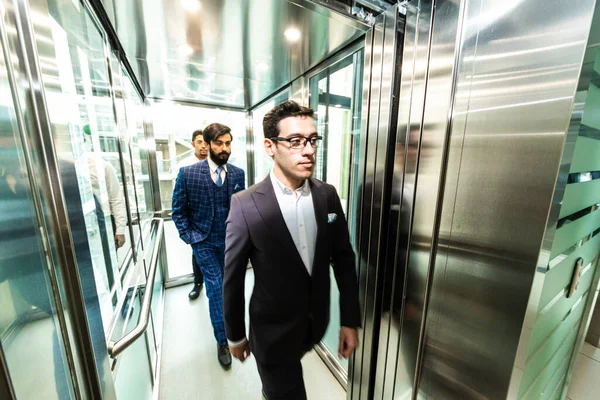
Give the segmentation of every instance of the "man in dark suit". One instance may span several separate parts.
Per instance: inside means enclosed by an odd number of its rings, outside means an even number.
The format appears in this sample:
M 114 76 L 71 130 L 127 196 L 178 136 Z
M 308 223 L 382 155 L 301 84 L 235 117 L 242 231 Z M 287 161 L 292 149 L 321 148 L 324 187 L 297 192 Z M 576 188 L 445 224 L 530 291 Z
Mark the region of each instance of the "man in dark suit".
M 199 129 L 193 132 L 191 144 L 194 148 L 194 153 L 178 163 L 176 166 L 177 174 L 182 167 L 189 166 L 205 160 L 208 158 L 208 146 L 204 140 L 203 131 Z M 204 284 L 204 278 L 194 255 L 192 255 L 192 268 L 194 276 L 194 285 L 188 296 L 191 300 L 198 298 L 201 290 Z
M 329 322 L 330 282 L 329 266 L 333 266 L 340 294 L 341 327 L 339 346 L 340 357 L 349 357 L 358 344 L 357 328 L 360 324 L 355 258 L 349 239 L 349 233 L 340 200 L 334 187 L 311 177 L 315 161 L 316 148 L 320 140 L 313 119 L 313 111 L 292 101 L 287 101 L 271 110 L 264 118 L 263 123 L 265 151 L 275 160 L 273 170 L 265 180 L 233 196 L 227 227 L 224 286 L 224 310 L 227 334 L 232 355 L 244 362 L 250 352 L 254 353 L 263 386 L 263 393 L 267 399 L 306 399 L 301 363 L 302 356 L 321 340 Z M 250 304 L 250 327 L 249 342 L 246 338 L 244 296 L 244 278 L 248 259 L 254 268 L 255 284 Z
M 177 178 L 172 201 L 172 217 L 183 241 L 191 245 L 195 257 L 204 277 L 207 295 L 209 299 L 210 316 L 218 349 L 218 360 L 223 367 L 230 367 L 231 359 L 226 336 L 223 315 L 223 295 L 222 291 L 225 241 L 225 224 L 233 194 L 245 189 L 245 175 L 243 170 L 227 162 L 231 152 L 232 137 L 230 128 L 224 125 L 215 123 L 206 127 L 203 133 L 204 139 L 209 147 L 209 158 L 205 161 L 181 168 Z

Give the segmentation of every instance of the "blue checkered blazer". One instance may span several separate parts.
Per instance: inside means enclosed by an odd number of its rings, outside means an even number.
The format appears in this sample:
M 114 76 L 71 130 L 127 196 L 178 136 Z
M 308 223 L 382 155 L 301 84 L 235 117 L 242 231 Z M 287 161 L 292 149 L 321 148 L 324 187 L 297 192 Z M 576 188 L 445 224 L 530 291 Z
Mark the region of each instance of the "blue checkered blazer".
M 172 199 L 172 218 L 179 232 L 181 239 L 188 244 L 194 244 L 204 241 L 210 233 L 214 215 L 214 190 L 208 162 L 203 161 L 186 167 L 181 168 L 177 177 Z M 243 170 L 228 163 L 226 179 L 224 183 L 227 189 L 229 199 L 236 193 L 245 189 L 245 174 Z

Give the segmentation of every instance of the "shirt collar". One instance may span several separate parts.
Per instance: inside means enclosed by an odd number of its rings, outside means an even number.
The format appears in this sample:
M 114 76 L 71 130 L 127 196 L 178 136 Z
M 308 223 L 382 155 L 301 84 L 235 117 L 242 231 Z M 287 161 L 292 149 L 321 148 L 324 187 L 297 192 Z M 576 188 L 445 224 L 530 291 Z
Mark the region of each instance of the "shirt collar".
M 216 170 L 219 166 L 212 160 L 210 156 L 206 158 L 206 160 L 212 173 L 216 173 Z M 226 173 L 227 173 L 227 163 L 222 166 Z
M 282 194 L 292 194 L 293 190 L 282 183 L 276 176 L 272 170 L 270 174 L 271 181 L 273 185 L 274 189 L 280 190 Z M 306 195 L 310 193 L 310 187 L 309 180 L 305 179 L 304 183 L 295 191 L 302 195 Z

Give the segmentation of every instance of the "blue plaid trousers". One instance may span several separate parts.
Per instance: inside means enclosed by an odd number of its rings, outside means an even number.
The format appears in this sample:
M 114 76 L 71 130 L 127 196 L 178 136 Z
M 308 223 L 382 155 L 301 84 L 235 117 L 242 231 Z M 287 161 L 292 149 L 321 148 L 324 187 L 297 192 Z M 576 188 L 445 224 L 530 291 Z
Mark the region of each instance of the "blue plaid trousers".
M 223 280 L 225 236 L 210 234 L 205 241 L 192 245 L 193 252 L 204 278 L 209 305 L 210 317 L 213 328 L 215 338 L 218 344 L 223 345 L 227 344 L 227 340 L 225 331 L 223 311 Z

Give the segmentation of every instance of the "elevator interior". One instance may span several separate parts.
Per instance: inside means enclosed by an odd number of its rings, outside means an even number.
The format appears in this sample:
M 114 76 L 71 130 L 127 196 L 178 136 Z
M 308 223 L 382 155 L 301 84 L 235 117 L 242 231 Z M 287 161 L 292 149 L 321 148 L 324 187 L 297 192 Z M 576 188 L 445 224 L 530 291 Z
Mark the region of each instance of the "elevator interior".
M 170 218 L 170 199 L 178 162 L 191 154 L 191 132 L 213 121 L 231 125 L 235 140 L 231 162 L 246 169 L 248 186 L 264 178 L 272 165 L 261 149 L 263 115 L 274 105 L 289 98 L 316 109 L 319 133 L 326 137 L 314 175 L 334 185 L 343 201 L 357 260 L 363 319 L 360 350 L 347 363 L 337 358 L 336 287 L 332 287 L 331 325 L 316 352 L 352 399 L 564 398 L 572 378 L 574 361 L 586 333 L 598 291 L 598 207 L 600 203 L 597 107 L 598 8 L 594 0 L 582 0 L 563 8 L 558 1 L 435 0 L 391 1 L 227 0 L 183 1 L 0 0 L 1 180 L 0 351 L 0 395 L 17 397 L 146 399 L 159 396 L 165 297 L 170 288 L 191 282 L 188 248 L 179 239 Z M 112 222 L 110 176 L 115 171 L 126 210 L 125 227 Z M 113 239 L 117 231 L 125 233 L 125 244 L 117 248 Z M 332 3 L 352 3 L 352 7 L 332 7 Z

